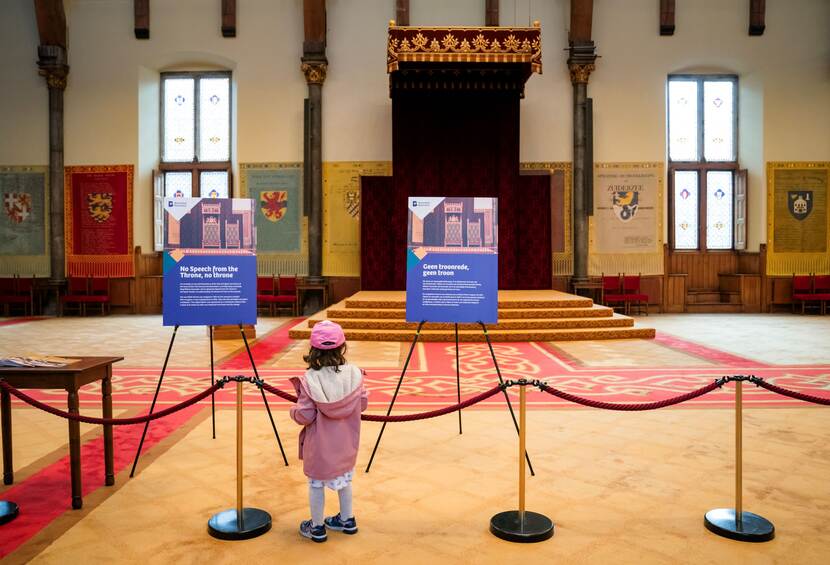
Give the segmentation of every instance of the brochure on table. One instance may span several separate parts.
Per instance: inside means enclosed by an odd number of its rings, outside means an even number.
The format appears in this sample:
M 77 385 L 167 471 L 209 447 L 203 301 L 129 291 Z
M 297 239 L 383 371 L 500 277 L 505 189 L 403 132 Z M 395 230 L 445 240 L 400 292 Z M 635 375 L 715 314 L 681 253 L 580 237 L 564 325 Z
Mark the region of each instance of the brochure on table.
M 496 323 L 498 302 L 498 205 L 496 197 L 423 197 L 413 196 L 408 199 L 407 297 L 406 308 L 406 320 L 416 322 Z
M 164 198 L 164 203 L 163 325 L 193 325 L 256 324 L 256 233 L 254 225 L 254 201 L 249 199 L 195 198 Z

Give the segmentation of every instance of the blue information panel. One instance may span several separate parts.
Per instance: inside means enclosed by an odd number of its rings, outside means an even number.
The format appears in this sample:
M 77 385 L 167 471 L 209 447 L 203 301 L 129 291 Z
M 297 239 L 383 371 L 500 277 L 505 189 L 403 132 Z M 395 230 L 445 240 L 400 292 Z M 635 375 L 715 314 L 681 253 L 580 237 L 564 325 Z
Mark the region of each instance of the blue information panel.
M 409 197 L 406 320 L 414 322 L 473 322 L 496 323 L 498 315 L 498 207 L 496 198 L 462 197 Z
M 256 238 L 253 199 L 165 198 L 164 203 L 164 242 L 163 325 L 191 325 L 256 324 Z

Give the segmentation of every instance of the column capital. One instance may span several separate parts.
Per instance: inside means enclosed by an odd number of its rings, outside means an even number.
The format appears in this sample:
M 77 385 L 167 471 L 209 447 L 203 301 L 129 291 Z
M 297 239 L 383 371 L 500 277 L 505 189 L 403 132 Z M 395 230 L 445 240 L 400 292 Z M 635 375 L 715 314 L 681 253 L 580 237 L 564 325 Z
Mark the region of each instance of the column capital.
M 306 79 L 308 85 L 319 84 L 317 85 L 322 85 L 326 79 L 327 67 L 327 62 L 324 58 L 323 60 L 302 60 L 301 69 Z
M 595 70 L 595 64 L 591 63 L 584 64 L 574 63 L 570 63 L 569 67 L 571 82 L 575 84 L 578 83 L 588 83 L 590 74 Z
M 587 83 L 591 74 L 595 69 L 595 62 L 597 58 L 595 51 L 595 44 L 590 40 L 589 42 L 571 42 L 569 49 L 569 57 L 567 61 L 572 84 Z
M 39 74 L 46 79 L 47 85 L 50 89 L 55 89 L 64 90 L 66 86 L 69 67 L 66 63 L 66 51 L 62 46 L 48 45 L 40 45 L 38 48 L 38 59 L 37 64 L 39 68 Z

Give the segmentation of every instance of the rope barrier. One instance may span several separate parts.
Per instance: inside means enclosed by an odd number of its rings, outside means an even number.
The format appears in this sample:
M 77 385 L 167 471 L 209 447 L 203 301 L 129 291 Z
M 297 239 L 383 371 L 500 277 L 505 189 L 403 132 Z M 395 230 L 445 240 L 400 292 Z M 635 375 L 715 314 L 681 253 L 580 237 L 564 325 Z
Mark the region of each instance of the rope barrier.
M 226 377 L 204 391 L 189 399 L 179 404 L 154 413 L 141 416 L 126 418 L 101 418 L 85 416 L 64 411 L 39 401 L 13 387 L 3 380 L 0 380 L 0 387 L 29 405 L 65 419 L 91 424 L 106 425 L 132 425 L 139 424 L 167 416 L 190 406 L 209 396 L 223 387 L 228 381 Z
M 658 409 L 687 401 L 706 394 L 720 387 L 731 378 L 725 378 L 716 380 L 709 384 L 696 390 L 671 398 L 653 402 L 645 403 L 636 403 L 628 404 L 612 403 L 592 400 L 574 395 L 549 386 L 541 382 L 538 383 L 539 388 L 544 392 L 571 402 L 594 408 L 609 410 L 626 411 L 641 411 Z
M 621 411 L 642 411 L 658 409 L 677 404 L 702 396 L 732 381 L 749 381 L 760 387 L 777 394 L 804 401 L 822 405 L 830 405 L 830 399 L 793 391 L 768 383 L 759 377 L 738 375 L 719 378 L 705 386 L 687 393 L 663 400 L 645 403 L 612 403 L 588 399 L 552 387 L 541 381 L 521 379 L 517 381 L 507 381 L 467 400 L 439 409 L 418 413 L 390 416 L 367 414 L 361 416 L 362 421 L 385 422 L 400 422 L 421 420 L 437 417 L 458 411 L 483 401 L 512 386 L 519 385 L 523 386 L 530 385 L 538 387 L 543 392 L 570 402 L 593 408 Z M 58 409 L 35 399 L 10 385 L 0 378 L 0 387 L 29 405 L 65 419 L 91 424 L 104 425 L 132 425 L 144 423 L 167 416 L 193 405 L 206 398 L 232 381 L 251 382 L 263 390 L 293 403 L 297 403 L 298 397 L 268 384 L 259 377 L 225 376 L 210 387 L 181 403 L 151 414 L 127 418 L 100 418 L 80 415 Z
M 823 405 L 830 405 L 830 398 L 825 398 L 786 389 L 765 381 L 761 378 L 752 376 L 746 380 L 748 380 L 758 386 L 767 390 L 778 394 L 784 396 L 812 403 Z

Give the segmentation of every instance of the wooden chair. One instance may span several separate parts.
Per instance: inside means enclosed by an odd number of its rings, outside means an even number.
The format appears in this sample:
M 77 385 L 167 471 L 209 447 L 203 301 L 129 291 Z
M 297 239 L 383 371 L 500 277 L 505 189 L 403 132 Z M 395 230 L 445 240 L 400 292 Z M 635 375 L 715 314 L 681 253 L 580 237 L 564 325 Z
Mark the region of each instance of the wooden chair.
M 278 286 L 275 295 L 275 302 L 277 310 L 281 305 L 290 306 L 292 311 L 292 315 L 296 316 L 298 311 L 296 283 L 297 279 L 296 275 L 289 277 L 290 276 L 279 276 L 278 277 Z
M 11 277 L 6 277 L 0 278 L 0 303 L 3 307 L 3 315 L 7 316 L 12 314 L 12 307 L 22 304 L 24 316 L 33 314 L 34 308 L 34 288 L 33 279 L 21 279 L 18 274 Z
M 830 302 L 830 275 L 814 275 L 814 290 L 815 294 L 814 299 L 821 301 L 821 314 L 825 315 L 828 309 L 827 307 Z
M 640 292 L 640 288 L 641 274 L 635 275 L 627 275 L 623 274 L 622 279 L 622 294 L 624 301 L 626 315 L 631 313 L 631 305 L 636 304 L 638 314 L 641 314 L 645 305 L 645 314 L 648 315 L 648 303 L 649 299 L 648 295 Z
M 275 282 L 274 276 L 257 276 L 257 310 L 268 308 L 268 315 L 273 316 L 275 312 L 276 297 L 274 292 Z
M 797 275 L 793 274 L 792 285 L 792 309 L 795 314 L 796 304 L 801 303 L 801 314 L 805 314 L 806 307 L 814 303 L 820 309 L 822 305 L 821 300 L 816 297 L 814 290 L 814 275 Z
M 101 277 L 68 277 L 67 289 L 67 293 L 59 299 L 60 308 L 59 315 L 63 315 L 68 305 L 72 304 L 76 305 L 79 314 L 85 316 L 87 309 L 87 304 L 99 304 L 101 308 L 101 314 L 104 315 L 109 312 L 110 301 L 109 278 Z
M 101 305 L 101 314 L 104 315 L 109 313 L 110 301 L 110 282 L 109 278 L 103 277 L 94 277 L 90 279 L 90 291 L 88 296 L 84 298 L 84 303 L 96 303 Z
M 622 292 L 621 275 L 611 276 L 605 276 L 603 273 L 601 277 L 602 282 L 601 297 L 601 303 L 614 309 L 621 308 L 625 311 L 625 299 Z

